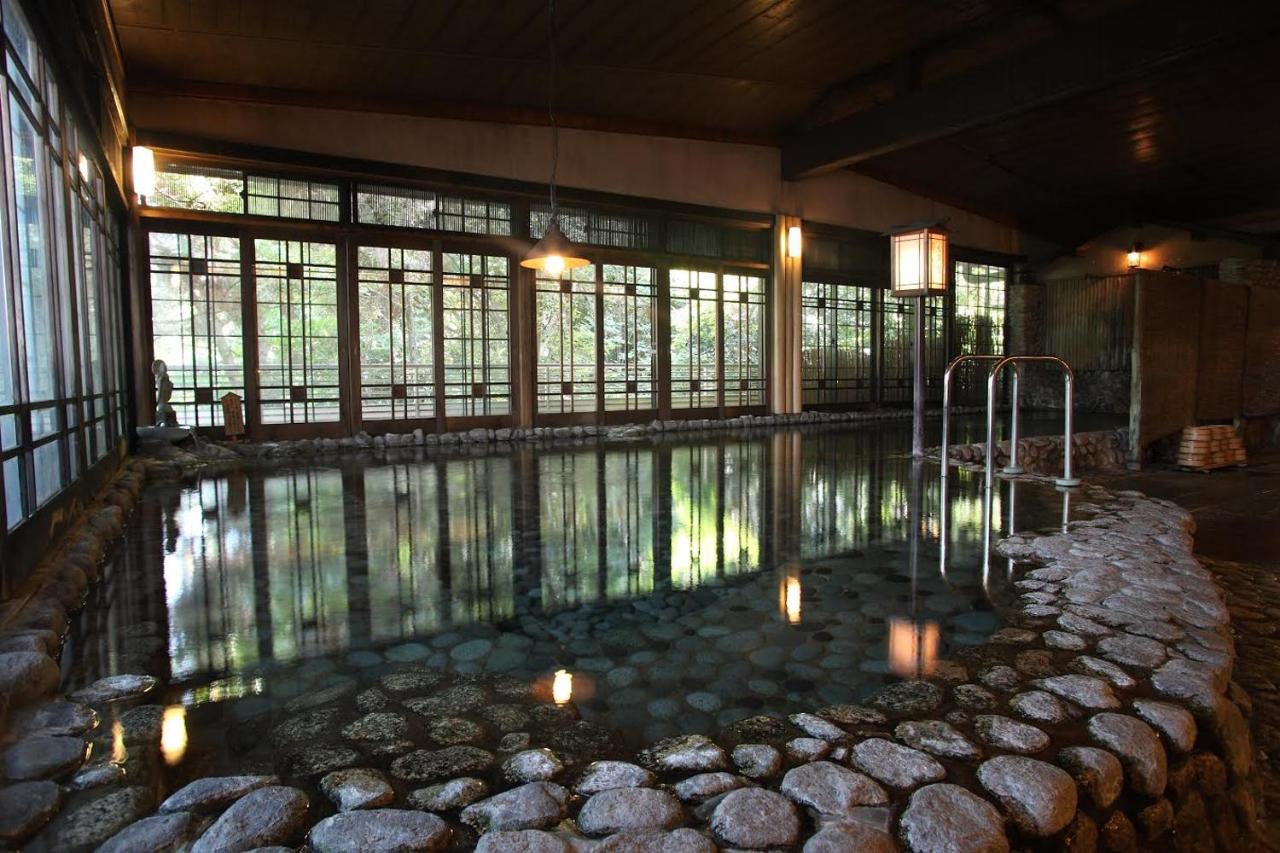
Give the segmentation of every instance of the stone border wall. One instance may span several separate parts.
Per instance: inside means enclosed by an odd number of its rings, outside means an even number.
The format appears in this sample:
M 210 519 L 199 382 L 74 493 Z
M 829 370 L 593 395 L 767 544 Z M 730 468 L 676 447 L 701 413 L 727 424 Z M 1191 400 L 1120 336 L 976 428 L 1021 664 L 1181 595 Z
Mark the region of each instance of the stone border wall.
M 232 849 L 307 841 L 312 851 L 374 849 L 394 841 L 425 850 L 686 850 L 743 849 L 993 851 L 1029 848 L 1087 850 L 1241 850 L 1252 845 L 1260 797 L 1248 724 L 1249 699 L 1231 680 L 1234 652 L 1226 606 L 1210 575 L 1191 555 L 1191 518 L 1173 504 L 1093 487 L 1082 490 L 1081 519 L 1054 535 L 1010 537 L 999 544 L 1000 553 L 1025 563 L 1017 574 L 1018 606 L 985 645 L 963 649 L 918 680 L 895 683 L 872 695 L 864 706 L 842 705 L 779 718 L 756 717 L 731 725 L 715 739 L 693 734 L 657 742 L 627 762 L 575 760 L 532 745 L 503 759 L 476 747 L 452 747 L 418 756 L 428 762 L 464 761 L 457 778 L 410 795 L 417 807 L 343 811 L 315 824 L 307 793 L 269 776 L 200 780 L 157 806 L 155 785 L 107 765 L 82 766 L 99 707 L 140 700 L 155 680 L 121 675 L 90 687 L 68 700 L 32 704 L 56 689 L 59 636 L 142 489 L 144 469 L 172 474 L 173 462 L 128 465 L 47 561 L 24 599 L 5 605 L 0 664 L 5 691 L 17 711 L 1 761 L 10 784 L 0 790 L 0 843 L 16 844 L 35 833 L 30 850 L 149 849 L 195 841 L 193 850 Z M 134 738 L 160 738 L 159 705 L 137 705 Z M 95 793 L 59 812 L 65 796 L 82 787 Z
M 456 432 L 432 433 L 419 429 L 405 433 L 388 433 L 375 436 L 362 432 L 353 437 L 264 442 L 244 441 L 231 443 L 201 440 L 193 450 L 180 449 L 163 442 L 145 442 L 146 453 L 178 463 L 183 468 L 244 458 L 274 458 L 420 447 L 443 448 L 467 448 L 499 452 L 521 444 L 558 445 L 569 443 L 626 441 L 691 432 L 737 429 L 769 429 L 804 426 L 911 420 L 910 410 L 881 409 L 846 412 L 810 412 L 780 415 L 746 415 L 725 419 L 664 420 L 608 426 L 595 425 L 518 428 L 480 428 Z M 986 407 L 951 407 L 954 415 L 984 413 Z M 926 414 L 930 419 L 940 417 L 940 410 L 930 410 Z
M 1073 434 L 1073 469 L 1078 473 L 1114 471 L 1125 468 L 1128 444 L 1128 429 L 1117 429 L 1077 433 Z M 1064 441 L 1061 435 L 1027 437 L 1019 440 L 1018 449 L 1019 464 L 1030 474 L 1048 477 L 1060 476 L 1062 471 Z M 986 449 L 984 442 L 951 446 L 948 453 L 951 464 L 965 467 L 972 470 L 985 469 Z M 998 442 L 995 449 L 996 464 L 1002 468 L 1009 462 L 1010 440 Z M 939 458 L 941 448 L 932 448 L 929 452 L 933 459 Z

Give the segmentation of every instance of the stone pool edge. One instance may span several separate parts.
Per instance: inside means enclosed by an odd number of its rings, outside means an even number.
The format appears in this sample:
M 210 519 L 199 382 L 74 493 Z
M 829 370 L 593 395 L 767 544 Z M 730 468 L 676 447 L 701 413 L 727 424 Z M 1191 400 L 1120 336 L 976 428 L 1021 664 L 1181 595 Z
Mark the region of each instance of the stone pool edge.
M 1046 837 L 1074 850 L 1158 844 L 1169 831 L 1205 842 L 1189 849 L 1228 848 L 1253 836 L 1260 796 L 1248 723 L 1249 698 L 1231 679 L 1235 656 L 1226 606 L 1212 574 L 1193 557 L 1191 515 L 1165 501 L 1088 486 L 1076 511 L 1092 517 L 1071 523 L 1066 531 L 1042 536 L 1011 535 L 996 547 L 1009 558 L 1037 564 L 1018 575 L 1019 608 L 987 644 L 963 650 L 928 679 L 891 685 L 870 698 L 867 708 L 843 706 L 771 721 L 774 733 L 825 742 L 816 761 L 789 760 L 790 772 L 761 775 L 681 811 L 680 823 L 709 826 L 715 842 L 730 846 L 774 845 L 788 839 L 752 839 L 739 790 L 757 791 L 749 811 L 774 813 L 780 826 L 802 826 L 796 804 L 810 813 L 818 837 L 837 844 L 852 835 L 913 850 L 937 850 L 958 820 L 993 850 Z M 15 708 L 51 696 L 58 684 L 57 656 L 67 624 L 118 539 L 148 477 L 172 474 L 172 464 L 137 458 L 127 461 L 23 586 L 23 596 L 0 606 L 0 668 Z M 660 741 L 636 757 L 668 783 L 685 783 L 735 769 L 747 777 L 752 744 L 740 738 L 732 750 L 699 735 Z M 945 775 L 925 774 L 903 784 L 902 767 L 930 757 L 945 764 Z M 26 655 L 19 690 L 12 692 L 14 655 Z M 1058 722 L 1039 718 L 1056 702 L 1070 717 Z M 1049 734 L 1047 747 L 1027 728 Z M 490 850 L 504 840 L 491 832 Z M 863 752 L 886 756 L 869 762 Z

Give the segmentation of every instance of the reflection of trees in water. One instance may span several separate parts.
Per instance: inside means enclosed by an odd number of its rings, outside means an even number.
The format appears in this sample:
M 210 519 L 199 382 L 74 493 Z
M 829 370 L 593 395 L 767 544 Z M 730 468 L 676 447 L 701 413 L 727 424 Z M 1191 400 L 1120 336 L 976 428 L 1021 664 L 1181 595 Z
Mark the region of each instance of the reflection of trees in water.
M 209 480 L 182 496 L 172 551 L 163 558 L 175 676 L 240 671 L 268 658 L 288 660 L 441 632 L 469 624 L 641 596 L 663 588 L 690 589 L 791 561 L 841 555 L 872 544 L 905 542 L 911 525 L 906 461 L 886 455 L 897 445 L 877 430 L 784 435 L 785 440 L 751 440 L 428 460 L 345 469 L 301 468 L 287 472 Z M 971 490 L 957 485 L 952 491 L 950 541 L 963 542 L 980 539 L 981 503 Z M 927 542 L 937 543 L 932 509 L 918 520 Z M 937 507 L 937 483 L 926 478 L 924 506 Z

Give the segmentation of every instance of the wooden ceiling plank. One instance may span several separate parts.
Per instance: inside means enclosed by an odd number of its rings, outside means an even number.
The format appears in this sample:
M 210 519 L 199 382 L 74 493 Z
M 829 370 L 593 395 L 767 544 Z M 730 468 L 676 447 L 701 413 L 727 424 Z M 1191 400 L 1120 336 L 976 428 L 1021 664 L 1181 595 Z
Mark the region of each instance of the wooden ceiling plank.
M 1027 51 L 955 77 L 920 92 L 793 137 L 783 147 L 783 171 L 788 178 L 795 179 L 864 161 L 883 153 L 949 135 L 1116 83 L 1130 76 L 1259 34 L 1259 27 L 1280 25 L 1276 4 L 1267 0 L 1243 0 L 1228 4 L 1172 4 L 1164 0 L 1148 0 L 1113 16 Z M 1140 40 L 1132 37 L 1136 30 L 1144 35 Z

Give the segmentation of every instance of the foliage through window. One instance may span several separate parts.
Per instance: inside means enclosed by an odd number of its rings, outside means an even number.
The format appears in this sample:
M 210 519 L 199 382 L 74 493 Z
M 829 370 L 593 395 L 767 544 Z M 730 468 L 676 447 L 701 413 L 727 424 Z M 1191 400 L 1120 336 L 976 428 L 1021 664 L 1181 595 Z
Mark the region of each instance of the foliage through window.
M 809 404 L 838 404 L 871 402 L 874 394 L 873 290 L 869 287 L 822 282 L 806 281 L 802 285 L 802 308 L 801 377 L 804 403 Z

